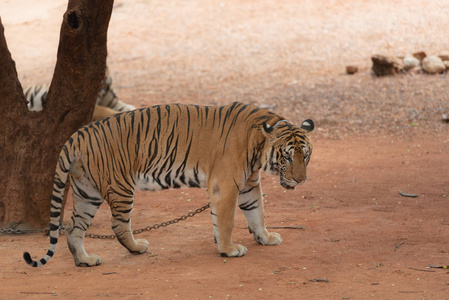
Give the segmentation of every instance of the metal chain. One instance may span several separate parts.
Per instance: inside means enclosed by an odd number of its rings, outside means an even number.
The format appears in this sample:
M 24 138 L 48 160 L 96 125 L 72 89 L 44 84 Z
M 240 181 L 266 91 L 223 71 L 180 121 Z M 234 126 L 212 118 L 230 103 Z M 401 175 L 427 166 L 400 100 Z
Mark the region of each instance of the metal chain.
M 192 212 L 190 212 L 186 215 L 182 215 L 182 216 L 169 221 L 167 221 L 149 226 L 139 229 L 135 230 L 132 232 L 134 235 L 139 234 L 146 231 L 150 231 L 154 229 L 158 229 L 162 227 L 164 227 L 186 220 L 187 218 L 195 216 L 197 214 L 202 212 L 210 207 L 210 203 L 208 203 L 208 204 L 199 208 Z M 114 239 L 117 237 L 113 234 L 109 235 L 105 235 L 95 234 L 90 233 L 85 235 L 87 236 L 85 237 L 100 239 Z
M 207 204 L 187 214 L 177 218 L 135 230 L 132 232 L 134 235 L 142 233 L 142 232 L 154 230 L 174 224 L 192 217 L 199 213 L 203 212 L 210 207 L 210 203 Z M 48 232 L 49 228 L 41 229 L 28 229 L 30 230 L 12 229 L 0 228 L 0 233 L 11 234 L 20 234 L 39 233 Z M 114 239 L 117 237 L 113 234 L 109 235 L 104 235 L 92 233 L 89 233 L 84 236 L 91 238 L 98 239 Z M 265 228 L 274 229 L 304 229 L 304 226 L 268 226 Z M 61 224 L 60 229 L 60 234 L 65 234 L 65 226 Z
M 26 230 L 16 229 L 4 228 L 0 228 L 0 233 L 11 234 L 20 234 L 35 233 L 39 233 L 47 231 L 49 229 L 30 229 Z
M 139 229 L 133 231 L 133 234 L 139 234 L 143 232 L 161 228 L 161 227 L 165 227 L 185 220 L 196 215 L 197 214 L 202 212 L 210 207 L 210 203 L 199 208 L 194 211 L 190 212 L 186 215 L 182 215 L 182 216 L 174 219 L 143 228 Z M 49 230 L 48 228 L 44 229 L 31 229 L 27 230 L 13 229 L 0 228 L 0 233 L 13 234 L 18 234 L 39 233 L 46 232 Z M 89 233 L 84 236 L 91 238 L 104 239 L 114 239 L 117 237 L 113 234 L 109 235 L 105 235 Z M 60 234 L 65 234 L 65 226 L 61 225 L 60 228 Z
M 305 229 L 305 226 L 297 225 L 293 225 L 295 226 L 266 226 L 267 229 Z

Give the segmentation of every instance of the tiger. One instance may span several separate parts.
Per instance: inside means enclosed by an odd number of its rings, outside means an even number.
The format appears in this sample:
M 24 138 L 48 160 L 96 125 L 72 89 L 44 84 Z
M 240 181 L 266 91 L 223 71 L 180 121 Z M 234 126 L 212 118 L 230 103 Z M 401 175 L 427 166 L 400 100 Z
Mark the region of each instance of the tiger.
M 105 75 L 101 82 L 93 114 L 92 120 L 96 120 L 104 118 L 120 112 L 135 110 L 134 106 L 123 102 L 117 97 L 112 84 L 112 77 L 107 66 L 105 70 Z M 37 85 L 29 86 L 24 89 L 24 93 L 25 97 L 28 102 L 28 109 L 31 111 L 41 111 L 45 105 L 46 99 L 50 86 L 49 84 L 43 84 L 41 85 Z
M 205 106 L 181 104 L 159 105 L 122 113 L 93 122 L 80 128 L 69 138 L 60 151 L 54 179 L 50 218 L 50 245 L 45 257 L 35 262 L 28 252 L 24 252 L 23 258 L 29 266 L 36 267 L 46 264 L 54 254 L 58 241 L 63 194 L 69 176 L 73 194 L 73 213 L 66 228 L 67 242 L 76 266 L 99 266 L 103 260 L 99 255 L 87 254 L 84 248 L 85 234 L 101 204 L 107 201 L 112 215 L 111 226 L 118 240 L 129 252 L 137 254 L 146 252 L 149 247 L 148 240 L 134 238 L 131 229 L 131 215 L 133 207 L 134 193 L 136 189 L 151 191 L 182 187 L 205 188 L 209 199 L 215 240 L 220 255 L 226 257 L 238 257 L 247 254 L 247 247 L 231 242 L 237 205 L 244 214 L 250 232 L 260 245 L 279 245 L 283 240 L 279 233 L 268 232 L 265 225 L 261 184 L 261 170 L 279 176 L 281 186 L 287 189 L 293 189 L 305 182 L 313 148 L 309 137 L 315 126 L 310 118 L 302 122 L 301 126 L 296 126 L 277 114 L 255 106 L 235 102 L 224 106 Z

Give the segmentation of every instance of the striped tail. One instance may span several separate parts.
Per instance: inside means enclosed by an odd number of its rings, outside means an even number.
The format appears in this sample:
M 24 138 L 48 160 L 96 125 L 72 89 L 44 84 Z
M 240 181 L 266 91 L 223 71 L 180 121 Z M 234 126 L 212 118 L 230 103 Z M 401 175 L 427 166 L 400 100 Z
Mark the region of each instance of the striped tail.
M 27 264 L 33 267 L 38 267 L 46 264 L 55 253 L 57 245 L 59 233 L 60 217 L 62 205 L 62 201 L 68 176 L 69 169 L 74 157 L 70 157 L 72 152 L 68 149 L 73 141 L 71 137 L 63 147 L 60 153 L 56 170 L 53 187 L 53 194 L 51 200 L 50 227 L 49 237 L 50 235 L 50 246 L 45 256 L 37 262 L 33 260 L 28 252 L 24 252 L 23 257 Z

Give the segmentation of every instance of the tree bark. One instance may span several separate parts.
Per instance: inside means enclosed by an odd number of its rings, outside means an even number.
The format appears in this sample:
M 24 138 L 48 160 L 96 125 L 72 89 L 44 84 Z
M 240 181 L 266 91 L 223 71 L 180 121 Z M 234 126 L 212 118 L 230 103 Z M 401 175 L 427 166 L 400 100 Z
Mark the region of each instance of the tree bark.
M 55 168 L 60 150 L 68 137 L 80 127 L 90 121 L 101 81 L 104 76 L 107 52 L 106 44 L 107 38 L 107 31 L 114 0 L 70 0 L 62 21 L 56 66 L 44 110 L 37 112 L 28 111 L 26 101 L 17 74 L 14 62 L 8 49 L 4 35 L 4 28 L 0 20 L 0 223 L 0 227 L 24 229 L 29 228 L 41 228 L 47 226 L 49 221 L 50 205 Z

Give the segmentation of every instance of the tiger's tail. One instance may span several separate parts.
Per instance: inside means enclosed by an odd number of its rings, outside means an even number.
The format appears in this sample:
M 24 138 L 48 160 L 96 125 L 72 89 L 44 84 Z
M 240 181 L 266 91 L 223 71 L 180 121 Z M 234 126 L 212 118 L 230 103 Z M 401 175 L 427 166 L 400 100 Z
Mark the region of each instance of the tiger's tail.
M 24 252 L 23 257 L 27 264 L 33 267 L 38 267 L 47 263 L 55 253 L 57 245 L 59 233 L 60 219 L 63 197 L 70 167 L 74 159 L 73 151 L 70 150 L 71 143 L 74 141 L 70 138 L 63 147 L 59 156 L 54 179 L 53 188 L 53 192 L 51 200 L 50 225 L 49 231 L 50 241 L 50 246 L 45 256 L 37 262 L 33 260 L 28 252 Z

